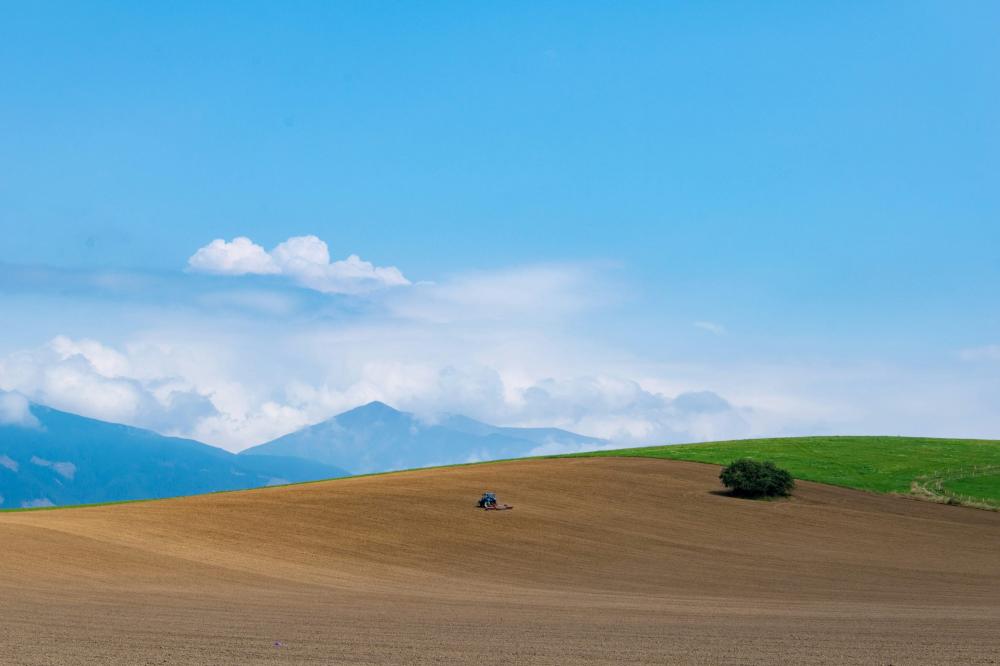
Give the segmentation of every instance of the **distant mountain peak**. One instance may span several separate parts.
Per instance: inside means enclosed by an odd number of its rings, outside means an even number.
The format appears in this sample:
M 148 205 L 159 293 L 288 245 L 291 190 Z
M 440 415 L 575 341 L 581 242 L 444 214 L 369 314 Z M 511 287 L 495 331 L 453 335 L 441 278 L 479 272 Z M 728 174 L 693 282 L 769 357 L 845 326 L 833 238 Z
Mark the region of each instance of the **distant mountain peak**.
M 345 416 L 349 414 L 364 414 L 373 415 L 382 413 L 393 414 L 398 414 L 403 413 L 398 410 L 383 402 L 375 400 L 342 413 L 338 416 Z
M 459 414 L 448 414 L 432 422 L 424 422 L 413 414 L 398 410 L 380 401 L 372 401 L 324 421 L 243 451 L 241 455 L 272 455 L 298 457 L 345 469 L 353 473 L 363 473 L 525 456 L 541 450 L 546 453 L 602 447 L 608 442 L 553 428 L 521 428 L 493 426 Z

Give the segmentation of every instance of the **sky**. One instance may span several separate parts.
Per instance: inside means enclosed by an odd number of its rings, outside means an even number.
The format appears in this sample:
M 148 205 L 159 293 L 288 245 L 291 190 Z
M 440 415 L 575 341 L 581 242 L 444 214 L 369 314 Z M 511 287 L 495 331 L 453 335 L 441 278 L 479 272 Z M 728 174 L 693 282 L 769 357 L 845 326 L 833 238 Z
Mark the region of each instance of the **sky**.
M 555 425 L 631 445 L 770 435 L 849 433 L 1000 437 L 1000 316 L 995 305 L 1000 281 L 1000 48 L 994 35 L 1000 8 L 991 2 L 772 3 L 211 3 L 4 3 L 0 11 L 0 390 L 70 411 L 241 450 L 376 398 L 432 419 L 455 411 L 503 425 Z

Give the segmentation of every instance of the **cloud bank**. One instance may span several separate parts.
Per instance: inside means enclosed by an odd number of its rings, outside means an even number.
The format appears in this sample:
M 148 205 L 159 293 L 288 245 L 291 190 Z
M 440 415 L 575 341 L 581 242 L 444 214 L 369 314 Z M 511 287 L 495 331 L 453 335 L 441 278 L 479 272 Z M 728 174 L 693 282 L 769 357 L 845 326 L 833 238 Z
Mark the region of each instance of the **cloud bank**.
M 620 445 L 644 442 L 659 443 L 744 434 L 749 428 L 741 410 L 713 392 L 683 392 L 673 397 L 646 389 L 636 381 L 605 374 L 563 377 L 535 377 L 498 348 L 492 366 L 471 357 L 472 342 L 447 341 L 454 349 L 437 348 L 426 360 L 387 357 L 379 353 L 378 333 L 373 341 L 359 341 L 352 332 L 334 328 L 305 334 L 286 334 L 268 338 L 271 360 L 256 367 L 246 361 L 265 353 L 253 339 L 232 337 L 192 344 L 180 340 L 170 345 L 138 339 L 119 350 L 92 340 L 73 340 L 61 335 L 43 346 L 0 361 L 1 382 L 57 409 L 197 439 L 236 450 L 274 438 L 372 400 L 380 400 L 432 420 L 449 413 L 460 413 L 502 425 L 555 426 L 612 440 Z M 429 349 L 420 330 L 393 331 L 402 346 Z
M 34 428 L 40 425 L 37 419 L 31 412 L 28 399 L 19 393 L 0 391 L 0 425 L 9 425 Z M 0 464 L 4 463 L 4 459 L 0 459 Z
M 0 393 L 0 418 L 19 425 L 39 425 L 29 412 L 24 394 L 40 404 L 98 419 L 141 426 L 170 434 L 182 433 L 191 421 L 214 411 L 210 401 L 196 392 L 190 382 L 173 374 L 143 369 L 144 358 L 118 350 L 90 339 L 75 340 L 65 336 L 57 336 L 41 347 L 12 354 L 0 360 L 0 389 L 15 390 L 20 393 Z
M 385 286 L 410 284 L 396 269 L 380 269 L 358 259 L 330 263 L 327 245 L 312 235 L 289 239 L 269 252 L 245 238 L 211 243 L 192 256 L 187 272 L 170 275 L 118 272 L 0 270 L 0 295 L 11 320 L 30 323 L 36 344 L 11 346 L 0 351 L 0 392 L 0 416 L 4 423 L 34 425 L 27 400 L 87 416 L 202 440 L 234 451 L 260 443 L 376 399 L 431 420 L 453 412 L 499 425 L 559 427 L 626 445 L 801 434 L 869 433 L 986 437 L 1000 428 L 991 363 L 964 363 L 998 357 L 993 347 L 943 354 L 951 366 L 915 368 L 841 359 L 715 359 L 717 344 L 703 347 L 700 356 L 671 350 L 671 338 L 697 333 L 688 315 L 650 320 L 637 308 L 623 306 L 635 291 L 615 275 L 613 266 L 583 263 L 542 264 L 458 273 L 392 290 Z M 704 331 L 726 333 L 719 325 L 701 321 Z M 264 276 L 257 279 L 221 279 L 215 276 Z M 733 348 L 741 341 L 730 334 L 726 343 Z
M 396 267 L 378 267 L 353 254 L 343 260 L 331 261 L 328 245 L 314 234 L 290 238 L 279 244 L 269 252 L 246 237 L 238 237 L 228 242 L 222 239 L 216 239 L 196 251 L 188 260 L 188 268 L 193 271 L 221 275 L 284 275 L 302 287 L 330 294 L 362 294 L 392 287 L 406 286 L 411 284 Z
M 630 376 L 634 369 L 616 366 L 619 351 L 589 344 L 583 322 L 614 305 L 615 283 L 593 264 L 550 264 L 468 272 L 398 290 L 368 292 L 361 301 L 298 299 L 277 285 L 259 284 L 249 293 L 243 287 L 217 288 L 208 295 L 200 282 L 187 293 L 180 286 L 160 289 L 171 301 L 141 326 L 128 327 L 116 342 L 62 330 L 43 344 L 0 357 L 0 389 L 17 390 L 42 404 L 96 418 L 149 428 L 166 434 L 190 437 L 236 450 L 266 441 L 372 400 L 381 400 L 431 420 L 445 413 L 459 413 L 501 425 L 556 426 L 625 444 L 687 440 L 723 433 L 734 437 L 749 430 L 743 408 L 717 395 L 711 409 L 685 395 L 707 387 L 682 383 L 662 390 Z M 234 274 L 289 274 L 301 281 L 328 279 L 327 247 L 312 236 L 283 242 L 268 254 L 248 240 L 211 243 L 192 258 L 191 265 Z M 113 320 L 132 306 L 116 309 L 113 290 L 103 319 Z M 359 274 L 337 279 L 364 280 L 370 272 L 364 268 Z

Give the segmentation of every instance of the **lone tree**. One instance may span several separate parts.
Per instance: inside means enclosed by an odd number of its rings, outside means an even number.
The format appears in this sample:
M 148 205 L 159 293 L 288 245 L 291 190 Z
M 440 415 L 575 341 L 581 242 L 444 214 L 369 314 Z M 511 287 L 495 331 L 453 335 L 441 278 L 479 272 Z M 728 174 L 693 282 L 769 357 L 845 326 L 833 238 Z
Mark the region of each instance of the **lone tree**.
M 788 471 L 779 468 L 771 461 L 757 461 L 747 458 L 734 461 L 720 472 L 720 479 L 725 486 L 730 489 L 733 495 L 752 498 L 787 496 L 794 487 L 794 481 Z

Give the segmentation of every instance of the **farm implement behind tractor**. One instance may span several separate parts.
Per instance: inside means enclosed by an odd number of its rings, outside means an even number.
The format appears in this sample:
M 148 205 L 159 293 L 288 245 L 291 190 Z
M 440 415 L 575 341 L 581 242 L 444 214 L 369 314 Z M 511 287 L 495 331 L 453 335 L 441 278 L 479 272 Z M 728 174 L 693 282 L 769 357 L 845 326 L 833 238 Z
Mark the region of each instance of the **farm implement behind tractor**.
M 506 504 L 499 504 L 497 501 L 495 492 L 485 492 L 478 502 L 477 506 L 485 510 L 509 510 L 513 509 L 513 506 Z

